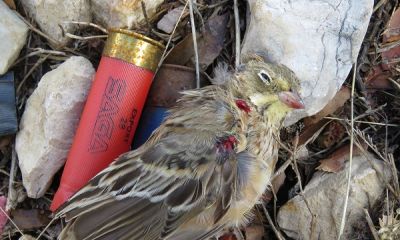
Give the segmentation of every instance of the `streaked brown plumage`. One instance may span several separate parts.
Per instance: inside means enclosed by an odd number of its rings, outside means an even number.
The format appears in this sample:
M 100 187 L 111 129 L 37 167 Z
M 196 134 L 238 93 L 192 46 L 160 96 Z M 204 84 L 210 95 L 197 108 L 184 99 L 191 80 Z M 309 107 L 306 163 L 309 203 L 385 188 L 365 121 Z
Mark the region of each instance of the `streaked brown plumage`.
M 225 85 L 218 86 L 214 85 L 197 90 L 187 91 L 163 123 L 143 146 L 136 150 L 124 154 L 111 165 L 96 176 L 58 211 L 57 216 L 65 216 L 68 222 L 59 239 L 107 239 L 154 240 L 163 239 L 180 240 L 207 239 L 225 227 L 242 225 L 246 223 L 253 207 L 267 187 L 277 159 L 278 146 L 277 142 L 282 120 L 291 109 L 304 107 L 294 92 L 298 90 L 298 81 L 292 72 L 284 66 L 265 63 L 260 56 L 253 56 L 241 70 L 231 75 Z

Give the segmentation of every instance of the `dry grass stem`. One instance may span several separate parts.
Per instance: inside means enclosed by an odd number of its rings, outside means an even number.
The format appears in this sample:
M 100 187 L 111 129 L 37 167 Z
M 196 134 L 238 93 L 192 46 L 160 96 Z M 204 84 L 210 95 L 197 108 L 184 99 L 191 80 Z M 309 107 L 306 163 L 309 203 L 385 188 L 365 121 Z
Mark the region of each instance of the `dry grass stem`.
M 238 5 L 237 0 L 234 0 L 234 9 L 235 27 L 235 67 L 236 69 L 239 67 L 240 63 L 240 41 L 241 37 L 240 36 L 240 23 Z
M 63 23 L 69 23 L 81 25 L 90 26 L 95 28 L 107 34 L 108 34 L 108 33 L 107 29 L 101 26 L 90 22 L 74 21 L 66 21 Z
M 161 57 L 161 59 L 157 67 L 156 73 L 160 67 L 168 54 L 173 48 L 172 47 L 169 51 L 168 48 L 172 40 L 174 34 L 180 21 L 181 20 L 188 5 L 190 0 L 187 0 L 176 23 L 165 47 L 165 49 Z
M 13 208 L 15 204 L 12 201 L 14 200 L 15 192 L 14 185 L 15 181 L 14 181 L 16 173 L 17 173 L 17 157 L 14 144 L 13 146 L 12 144 L 12 152 L 11 163 L 9 179 L 9 186 L 6 205 L 6 211 L 8 211 Z
M 107 35 L 101 35 L 85 36 L 86 37 L 79 36 L 69 33 L 65 33 L 65 36 L 72 39 L 75 39 L 84 41 L 93 39 L 106 38 L 109 36 Z
M 7 213 L 6 210 L 1 207 L 0 206 L 0 210 L 7 218 L 17 230 L 22 236 L 23 237 L 24 235 L 22 231 L 21 230 Z
M 18 16 L 24 23 L 28 25 L 28 28 L 32 31 L 45 38 L 50 42 L 55 45 L 58 45 L 59 43 L 59 42 L 49 36 L 41 31 L 37 28 L 33 26 L 33 25 L 17 12 L 15 12 Z
M 354 141 L 354 108 L 355 86 L 355 81 L 357 69 L 357 59 L 354 64 L 353 71 L 352 85 L 351 92 L 351 119 L 350 126 L 351 124 L 350 135 L 350 146 L 349 161 L 347 184 L 345 200 L 343 210 L 340 228 L 339 230 L 338 239 L 339 240 L 342 238 L 345 226 L 346 220 L 346 216 L 349 199 L 351 182 L 352 169 Z
M 285 239 L 279 230 L 275 227 L 274 223 L 265 206 L 263 205 L 265 204 L 261 204 L 262 208 L 264 212 L 268 222 L 273 230 L 276 236 L 279 240 L 285 240 Z
M 374 226 L 373 222 L 367 209 L 364 209 L 366 219 L 371 232 L 374 239 L 374 240 L 378 240 L 380 239 L 376 230 Z
M 396 127 L 400 127 L 400 125 L 396 124 L 383 123 L 379 123 L 367 121 L 356 120 L 353 122 L 358 123 L 363 123 L 368 124 L 381 126 Z M 323 117 L 326 119 L 335 120 L 339 121 L 350 122 L 347 119 L 343 119 L 335 117 Z
M 200 72 L 199 59 L 197 41 L 197 36 L 195 23 L 194 16 L 194 12 L 193 1 L 195 0 L 188 0 L 189 2 L 189 10 L 190 14 L 191 30 L 192 34 L 193 44 L 195 59 L 196 80 L 196 88 L 200 88 Z
M 32 67 L 24 77 L 19 84 L 16 91 L 16 92 L 18 96 L 20 92 L 22 87 L 23 86 L 25 82 L 28 78 L 33 72 L 36 68 L 40 66 L 49 56 L 49 54 L 44 57 L 40 58 Z

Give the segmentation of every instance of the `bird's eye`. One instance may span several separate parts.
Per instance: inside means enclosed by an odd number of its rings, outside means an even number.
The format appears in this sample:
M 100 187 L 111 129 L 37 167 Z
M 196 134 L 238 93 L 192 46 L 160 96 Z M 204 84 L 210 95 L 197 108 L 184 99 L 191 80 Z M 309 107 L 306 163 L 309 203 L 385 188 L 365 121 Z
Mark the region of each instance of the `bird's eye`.
M 271 83 L 271 78 L 269 74 L 263 70 L 259 72 L 258 75 L 259 77 L 265 84 L 270 85 Z

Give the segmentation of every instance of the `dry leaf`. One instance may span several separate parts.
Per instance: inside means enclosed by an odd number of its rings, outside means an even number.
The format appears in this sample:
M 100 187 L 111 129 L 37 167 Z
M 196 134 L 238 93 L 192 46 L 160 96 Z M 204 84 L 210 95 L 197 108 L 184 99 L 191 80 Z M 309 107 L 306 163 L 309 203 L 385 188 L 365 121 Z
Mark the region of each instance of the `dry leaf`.
M 327 172 L 335 173 L 339 172 L 344 169 L 346 160 L 349 160 L 350 147 L 350 143 L 338 149 L 329 157 L 320 161 L 320 165 L 315 169 Z M 358 155 L 361 153 L 361 149 L 354 145 L 353 152 L 353 156 Z
M 7 197 L 1 196 L 0 197 L 0 208 L 4 211 L 0 211 L 0 236 L 2 232 L 4 227 L 8 220 L 7 216 L 2 212 L 5 211 L 5 207 L 7 199 L 5 198 Z
M 14 0 L 3 0 L 9 7 L 10 8 L 14 10 L 16 10 L 16 6 Z
M 388 25 L 383 34 L 383 41 L 387 43 L 396 41 L 400 40 L 400 8 L 398 9 L 397 9 L 391 17 L 389 21 Z
M 18 227 L 22 230 L 26 230 L 38 228 L 46 226 L 51 220 L 50 216 L 51 212 L 39 209 L 15 209 L 17 210 L 12 210 L 10 214 L 12 219 Z
M 312 125 L 320 121 L 325 117 L 332 114 L 342 107 L 346 101 L 350 98 L 350 92 L 349 88 L 345 87 L 342 87 L 340 91 L 338 91 L 334 97 L 321 111 L 314 115 L 306 118 L 304 120 L 304 124 L 307 126 Z
M 328 125 L 324 130 L 322 134 L 317 138 L 318 145 L 323 148 L 329 148 L 333 146 L 335 144 L 341 141 L 345 135 L 346 131 L 346 130 L 343 125 L 336 121 L 331 121 Z
M 374 66 L 368 75 L 365 80 L 365 83 L 368 88 L 377 89 L 390 89 L 393 87 L 392 86 L 388 79 L 391 75 L 390 71 L 385 71 L 382 69 L 383 63 L 382 65 Z
M 283 172 L 281 173 L 274 178 L 271 183 L 272 187 L 272 188 L 276 194 L 278 192 L 280 188 L 283 184 L 286 178 L 286 174 Z
M 306 126 L 300 135 L 297 142 L 298 146 L 301 146 L 305 144 L 313 139 L 317 138 L 320 133 L 329 121 L 328 119 L 322 119 L 322 120 L 314 124 Z
M 228 18 L 228 14 L 224 14 L 210 18 L 207 22 L 204 27 L 204 31 L 200 34 L 199 33 L 197 39 L 199 59 L 200 68 L 204 70 L 211 64 L 220 53 L 224 46 L 225 37 L 227 29 Z M 166 57 L 165 63 L 180 65 L 184 65 L 193 67 L 195 65 L 194 58 L 193 39 L 191 34 L 188 34 L 180 43 L 176 45 L 169 55 Z
M 157 24 L 157 28 L 169 34 L 171 34 L 184 8 L 183 6 L 179 6 L 179 7 L 173 9 L 166 14 L 159 20 Z
M 388 47 L 388 43 L 391 43 L 400 40 L 400 9 L 397 9 L 391 17 L 389 21 L 388 25 L 383 34 L 382 46 L 383 52 L 381 52 L 382 64 L 373 67 L 366 78 L 365 82 L 368 88 L 377 89 L 392 89 L 392 85 L 389 80 L 392 75 L 393 74 L 389 71 L 398 64 L 398 60 L 400 56 L 400 46 Z

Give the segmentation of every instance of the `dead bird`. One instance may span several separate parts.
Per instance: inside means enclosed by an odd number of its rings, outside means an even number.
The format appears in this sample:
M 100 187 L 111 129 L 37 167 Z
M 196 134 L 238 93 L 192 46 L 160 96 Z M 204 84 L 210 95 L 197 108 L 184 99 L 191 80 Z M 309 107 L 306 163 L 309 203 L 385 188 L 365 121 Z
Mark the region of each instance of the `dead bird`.
M 93 179 L 58 210 L 56 217 L 64 217 L 68 223 L 60 235 L 59 239 L 106 239 L 155 240 L 164 239 L 177 240 L 208 239 L 227 227 L 244 225 L 250 220 L 252 209 L 268 186 L 278 157 L 279 132 L 284 118 L 291 109 L 305 108 L 297 93 L 299 89 L 299 82 L 293 72 L 284 66 L 265 62 L 262 57 L 253 54 L 237 72 L 230 74 L 219 74 L 219 76 L 229 76 L 225 84 L 208 86 L 203 88 L 184 92 L 177 105 L 144 145 L 136 150 L 123 154 L 107 168 L 98 174 Z

